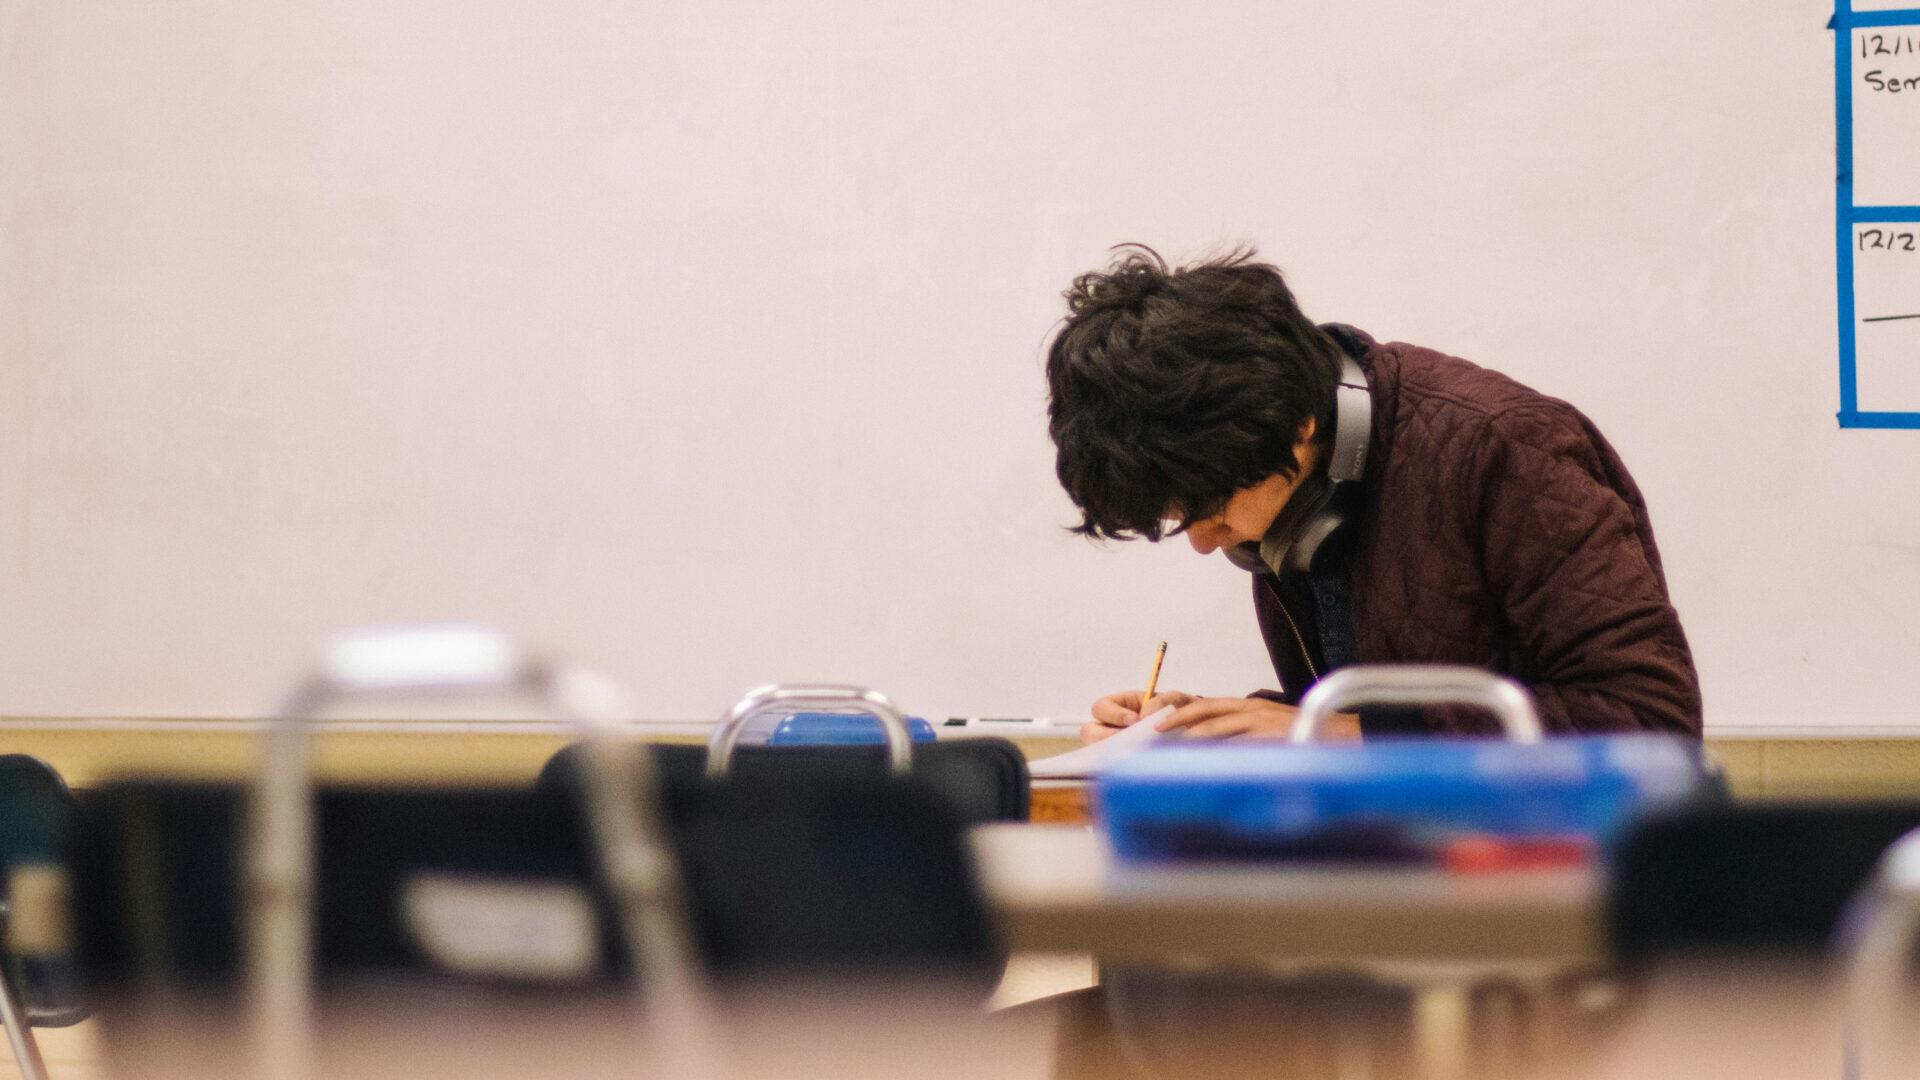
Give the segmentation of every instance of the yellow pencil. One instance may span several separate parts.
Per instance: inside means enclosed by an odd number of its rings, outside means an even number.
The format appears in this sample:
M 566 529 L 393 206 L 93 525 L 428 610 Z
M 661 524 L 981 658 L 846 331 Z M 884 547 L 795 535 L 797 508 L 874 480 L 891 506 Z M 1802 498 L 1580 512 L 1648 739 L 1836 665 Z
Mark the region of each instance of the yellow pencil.
M 1161 641 L 1158 646 L 1149 678 L 1141 698 L 1141 705 L 1140 712 L 1142 716 L 1146 715 L 1147 703 L 1152 699 L 1167 649 L 1167 641 Z

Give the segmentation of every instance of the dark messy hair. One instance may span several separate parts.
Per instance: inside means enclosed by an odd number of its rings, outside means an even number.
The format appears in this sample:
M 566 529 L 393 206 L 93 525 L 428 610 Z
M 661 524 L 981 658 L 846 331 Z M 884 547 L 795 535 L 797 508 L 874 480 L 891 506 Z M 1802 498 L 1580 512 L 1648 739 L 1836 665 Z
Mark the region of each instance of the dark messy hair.
M 1339 372 L 1339 346 L 1303 315 L 1277 267 L 1257 261 L 1251 248 L 1171 271 L 1155 250 L 1127 243 L 1106 271 L 1081 274 L 1064 295 L 1070 312 L 1047 352 L 1050 431 L 1057 448 L 1056 475 L 1084 518 L 1072 531 L 1092 537 L 1161 539 L 1163 514 L 1177 508 L 1185 525 L 1218 514 L 1235 492 L 1278 474 L 1292 478 L 1301 467 L 1292 447 L 1308 418 L 1316 419 L 1316 438 L 1330 434 L 1332 399 Z

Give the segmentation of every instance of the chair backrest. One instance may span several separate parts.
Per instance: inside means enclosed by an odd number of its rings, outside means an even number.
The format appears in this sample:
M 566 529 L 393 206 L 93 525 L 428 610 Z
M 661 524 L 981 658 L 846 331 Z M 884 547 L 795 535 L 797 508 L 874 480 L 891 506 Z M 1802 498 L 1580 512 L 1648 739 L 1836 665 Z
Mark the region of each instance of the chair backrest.
M 75 810 L 75 799 L 57 772 L 44 762 L 27 754 L 0 755 L 0 882 L 4 883 L 9 922 L 5 960 L 9 982 L 20 996 L 26 1021 L 35 1026 L 67 1026 L 84 1018 L 88 1013 L 79 986 L 64 909 L 65 841 Z M 20 893 L 36 881 L 51 885 L 32 897 Z
M 1030 809 L 1030 782 L 1024 754 L 1010 741 L 996 736 L 914 744 L 910 776 L 949 807 L 965 825 L 1028 820 Z M 811 778 L 825 784 L 862 781 L 886 772 L 885 748 L 877 745 L 811 745 L 789 746 L 749 745 L 733 749 L 729 777 L 746 786 Z M 651 744 L 649 748 L 665 781 L 684 790 L 704 774 L 709 751 L 701 745 Z M 571 783 L 568 777 L 577 774 L 585 745 L 578 744 L 561 749 L 542 769 L 542 784 Z
M 555 783 L 536 790 L 319 788 L 316 793 L 315 972 L 321 995 L 426 984 L 483 993 L 576 994 L 606 992 L 625 981 L 626 961 L 572 792 Z M 667 805 L 700 948 L 722 983 L 876 972 L 985 981 L 998 960 L 959 824 L 938 800 L 912 785 L 875 776 L 869 785 L 763 785 L 734 793 L 703 784 L 670 784 Z M 74 843 L 76 917 L 88 979 L 104 1003 L 155 990 L 215 1003 L 238 992 L 244 957 L 238 838 L 246 820 L 245 790 L 237 786 L 129 783 L 100 788 L 87 802 Z
M 1610 921 L 1615 948 L 1628 961 L 1649 961 L 1686 954 L 1768 953 L 1816 955 L 1826 951 L 1847 902 L 1871 876 L 1884 850 L 1920 823 L 1920 802 L 1806 803 L 1705 805 L 1647 818 L 1622 838 L 1612 861 Z
M 694 911 L 694 927 L 713 977 L 722 983 L 767 978 L 863 976 L 953 984 L 986 996 L 997 983 L 1005 962 L 977 876 L 963 823 L 946 800 L 915 779 L 871 774 L 863 778 L 706 781 L 685 785 L 666 779 L 667 806 Z
M 598 979 L 620 964 L 607 911 L 587 889 L 593 866 L 576 809 L 552 797 L 511 790 L 320 789 L 316 792 L 315 969 L 323 989 L 402 974 L 484 984 L 548 986 Z M 241 837 L 247 825 L 248 790 L 238 785 L 126 782 L 102 786 L 86 800 L 73 841 L 75 912 L 84 969 L 96 994 L 110 1002 L 129 992 L 161 990 L 195 999 L 217 1000 L 239 993 L 246 959 Z M 498 957 L 481 962 L 477 973 L 435 957 L 431 911 L 422 913 L 412 895 L 421 885 L 452 881 L 480 887 L 496 883 L 554 887 L 585 898 L 594 917 L 584 930 L 595 942 L 592 961 L 578 979 L 502 977 Z M 532 950 L 558 948 L 550 942 L 535 942 Z
M 1026 818 L 1025 758 L 1004 739 L 916 747 L 911 776 L 890 776 L 880 746 L 739 747 L 725 779 L 707 778 L 705 747 L 675 745 L 633 746 L 632 753 L 651 753 L 662 785 L 707 961 L 717 978 L 854 968 L 900 975 L 931 974 L 990 990 L 1004 966 L 965 835 L 969 825 Z M 536 788 L 566 799 L 577 787 L 585 747 L 573 746 L 556 753 L 543 769 Z

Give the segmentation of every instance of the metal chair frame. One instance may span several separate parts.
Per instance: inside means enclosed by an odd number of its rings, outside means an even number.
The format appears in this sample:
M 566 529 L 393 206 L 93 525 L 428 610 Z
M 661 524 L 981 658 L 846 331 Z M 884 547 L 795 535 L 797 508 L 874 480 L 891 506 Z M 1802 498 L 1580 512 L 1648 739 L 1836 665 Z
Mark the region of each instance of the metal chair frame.
M 313 985 L 314 824 L 310 721 L 326 708 L 344 702 L 388 701 L 479 694 L 529 695 L 574 724 L 591 748 L 582 795 L 592 844 L 614 906 L 635 977 L 635 1008 L 653 1060 L 671 1076 L 701 1072 L 715 1050 L 713 1009 L 695 948 L 679 868 L 668 841 L 656 780 L 648 756 L 626 754 L 620 734 L 618 693 L 606 680 L 579 668 L 526 654 L 505 636 L 480 626 L 446 625 L 363 630 L 337 638 L 316 672 L 287 696 L 271 725 L 250 812 L 245 878 L 249 940 L 248 1009 L 260 1074 L 268 1080 L 303 1080 L 312 1074 L 316 1022 Z
M 1477 668 L 1448 665 L 1362 665 L 1340 669 L 1317 681 L 1303 698 L 1289 735 L 1291 743 L 1314 743 L 1326 720 L 1342 709 L 1363 704 L 1414 706 L 1453 704 L 1479 706 L 1496 715 L 1511 742 L 1538 743 L 1545 736 L 1531 695 L 1515 681 Z
M 870 715 L 878 722 L 882 732 L 889 771 L 896 776 L 908 776 L 912 765 L 912 740 L 904 712 L 885 695 L 867 688 L 834 684 L 771 684 L 751 690 L 724 715 L 710 737 L 705 771 L 710 780 L 728 776 L 736 744 L 752 720 L 769 713 L 801 711 L 811 709 L 856 712 Z

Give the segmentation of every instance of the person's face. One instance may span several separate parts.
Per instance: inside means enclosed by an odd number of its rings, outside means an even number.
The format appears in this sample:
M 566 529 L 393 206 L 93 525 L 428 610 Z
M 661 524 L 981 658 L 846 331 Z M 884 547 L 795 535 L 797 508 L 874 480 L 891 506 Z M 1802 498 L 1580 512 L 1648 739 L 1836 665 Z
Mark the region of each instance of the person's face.
M 1218 513 L 1191 524 L 1184 533 L 1194 550 L 1203 555 L 1244 543 L 1257 543 L 1263 539 L 1282 509 L 1300 485 L 1318 464 L 1318 448 L 1312 441 L 1313 423 L 1309 420 L 1294 448 L 1300 467 L 1292 479 L 1276 474 L 1255 485 L 1238 490 Z

